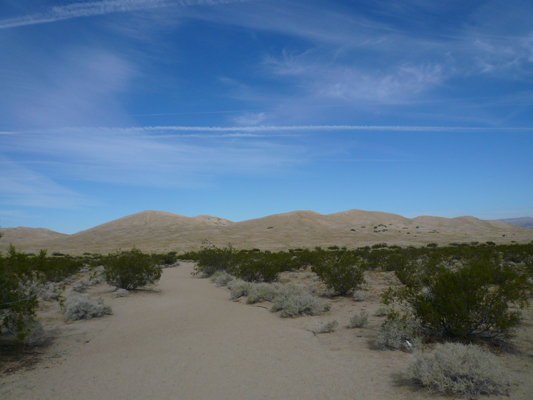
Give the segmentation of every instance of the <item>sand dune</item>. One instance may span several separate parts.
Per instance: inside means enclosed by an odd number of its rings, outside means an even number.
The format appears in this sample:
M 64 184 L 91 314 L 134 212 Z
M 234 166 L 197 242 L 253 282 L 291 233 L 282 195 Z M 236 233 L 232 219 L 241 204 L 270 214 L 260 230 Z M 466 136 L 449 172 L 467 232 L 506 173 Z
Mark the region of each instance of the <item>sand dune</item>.
M 199 249 L 206 240 L 222 247 L 229 243 L 238 248 L 254 248 L 280 250 L 291 248 L 337 245 L 351 248 L 383 242 L 402 245 L 424 245 L 431 242 L 447 245 L 451 242 L 492 241 L 500 243 L 533 241 L 533 230 L 527 229 L 497 221 L 482 220 L 472 217 L 447 218 L 428 216 L 422 216 L 411 219 L 389 213 L 355 209 L 326 215 L 310 211 L 296 211 L 238 222 L 233 222 L 219 217 L 204 215 L 190 217 L 159 211 L 146 211 L 124 217 L 72 235 L 64 235 L 51 231 L 26 228 L 4 228 L 5 237 L 0 240 L 0 249 L 7 248 L 10 242 L 22 250 L 35 252 L 42 248 L 69 253 L 96 252 L 106 252 L 135 246 L 143 250 L 158 251 L 179 251 Z

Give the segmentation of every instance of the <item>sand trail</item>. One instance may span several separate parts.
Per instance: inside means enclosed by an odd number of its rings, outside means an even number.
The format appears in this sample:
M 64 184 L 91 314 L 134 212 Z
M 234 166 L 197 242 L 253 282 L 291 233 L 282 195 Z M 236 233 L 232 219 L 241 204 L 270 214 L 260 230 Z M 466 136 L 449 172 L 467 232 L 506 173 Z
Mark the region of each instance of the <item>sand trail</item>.
M 156 290 L 133 293 L 127 298 L 112 299 L 113 315 L 99 319 L 76 322 L 68 326 L 77 340 L 69 342 L 69 348 L 61 349 L 61 334 L 54 343 L 62 357 L 43 360 L 32 370 L 2 376 L 0 395 L 3 400 L 18 399 L 115 399 L 362 399 L 407 399 L 428 398 L 424 392 L 395 384 L 394 380 L 403 370 L 411 355 L 405 353 L 372 351 L 365 339 L 357 338 L 353 330 L 344 330 L 341 334 L 316 336 L 306 328 L 306 319 L 283 319 L 263 308 L 228 301 L 228 291 L 216 287 L 207 280 L 191 277 L 192 264 L 183 263 L 179 267 L 165 270 Z

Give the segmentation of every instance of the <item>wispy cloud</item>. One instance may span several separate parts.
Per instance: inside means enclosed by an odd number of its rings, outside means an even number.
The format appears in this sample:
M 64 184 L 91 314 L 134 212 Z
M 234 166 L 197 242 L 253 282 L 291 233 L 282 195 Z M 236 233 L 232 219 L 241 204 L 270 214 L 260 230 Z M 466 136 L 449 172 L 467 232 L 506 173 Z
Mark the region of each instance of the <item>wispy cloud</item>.
M 39 207 L 52 208 L 65 208 L 74 209 L 86 206 L 93 206 L 100 203 L 96 200 L 67 188 L 44 174 L 43 174 L 0 155 L 0 165 L 3 172 L 0 178 L 0 204 L 7 205 Z
M 62 6 L 53 7 L 46 12 L 23 16 L 22 17 L 0 20 L 0 29 L 12 28 L 22 26 L 48 23 L 75 18 L 101 15 L 113 13 L 127 12 L 167 7 L 181 7 L 205 5 L 216 5 L 240 2 L 245 2 L 251 0 L 102 0 L 104 1 L 84 2 L 74 3 Z
M 241 115 L 237 116 L 231 119 L 237 124 L 243 126 L 257 125 L 261 123 L 267 119 L 267 117 L 266 113 L 262 112 L 254 113 L 248 112 Z
M 275 175 L 305 161 L 306 146 L 286 141 L 274 135 L 269 138 L 244 132 L 225 135 L 211 135 L 208 141 L 198 135 L 158 135 L 154 133 L 168 133 L 169 129 L 152 128 L 104 129 L 62 129 L 3 136 L 0 142 L 3 154 L 15 155 L 26 168 L 36 168 L 54 179 L 73 179 L 77 181 L 103 182 L 140 187 L 200 187 L 211 184 L 215 177 L 233 175 Z

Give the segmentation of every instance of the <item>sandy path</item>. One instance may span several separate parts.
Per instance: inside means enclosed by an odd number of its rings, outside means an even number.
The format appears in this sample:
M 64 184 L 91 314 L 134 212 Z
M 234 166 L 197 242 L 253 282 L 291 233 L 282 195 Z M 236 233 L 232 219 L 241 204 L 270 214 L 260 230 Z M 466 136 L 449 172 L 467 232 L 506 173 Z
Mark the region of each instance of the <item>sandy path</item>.
M 76 322 L 70 326 L 79 341 L 59 358 L 45 360 L 32 370 L 1 377 L 0 396 L 3 400 L 16 399 L 157 399 L 408 399 L 428 398 L 423 392 L 394 384 L 394 377 L 402 371 L 411 355 L 399 352 L 382 352 L 369 350 L 365 339 L 358 338 L 353 331 L 346 330 L 340 335 L 315 335 L 304 328 L 308 323 L 305 318 L 293 320 L 282 319 L 263 308 L 228 301 L 228 291 L 217 288 L 208 281 L 191 277 L 191 264 L 183 264 L 177 268 L 165 270 L 156 292 L 135 293 L 126 298 L 114 299 L 112 303 L 114 315 L 100 319 Z

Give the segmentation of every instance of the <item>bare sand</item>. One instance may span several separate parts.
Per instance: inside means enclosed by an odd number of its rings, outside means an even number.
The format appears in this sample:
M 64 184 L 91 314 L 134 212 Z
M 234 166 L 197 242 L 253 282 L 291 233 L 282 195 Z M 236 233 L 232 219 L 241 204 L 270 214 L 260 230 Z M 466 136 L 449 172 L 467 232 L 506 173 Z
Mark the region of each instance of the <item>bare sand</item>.
M 112 288 L 104 284 L 91 288 L 90 295 L 101 296 L 113 307 L 113 315 L 68 324 L 59 313 L 57 303 L 45 303 L 40 312 L 43 323 L 54 335 L 54 341 L 43 350 L 39 361 L 33 365 L 0 375 L 0 398 L 4 400 L 37 399 L 71 400 L 96 399 L 334 399 L 426 399 L 431 397 L 426 391 L 403 382 L 401 377 L 413 354 L 373 350 L 369 343 L 381 322 L 375 316 L 370 326 L 364 329 L 346 329 L 347 318 L 364 308 L 372 314 L 378 305 L 381 274 L 371 278 L 377 285 L 371 287 L 368 301 L 358 303 L 348 299 L 335 299 L 330 315 L 292 319 L 283 319 L 267 310 L 267 305 L 252 306 L 230 300 L 227 289 L 217 287 L 208 280 L 191 277 L 192 263 L 182 263 L 179 267 L 165 270 L 160 282 L 150 290 L 135 291 L 125 298 L 112 298 Z M 509 399 L 530 399 L 533 392 L 530 353 L 521 356 L 507 355 L 501 359 L 517 373 L 517 379 Z M 336 333 L 318 335 L 313 332 L 319 322 L 336 318 L 341 324 Z

